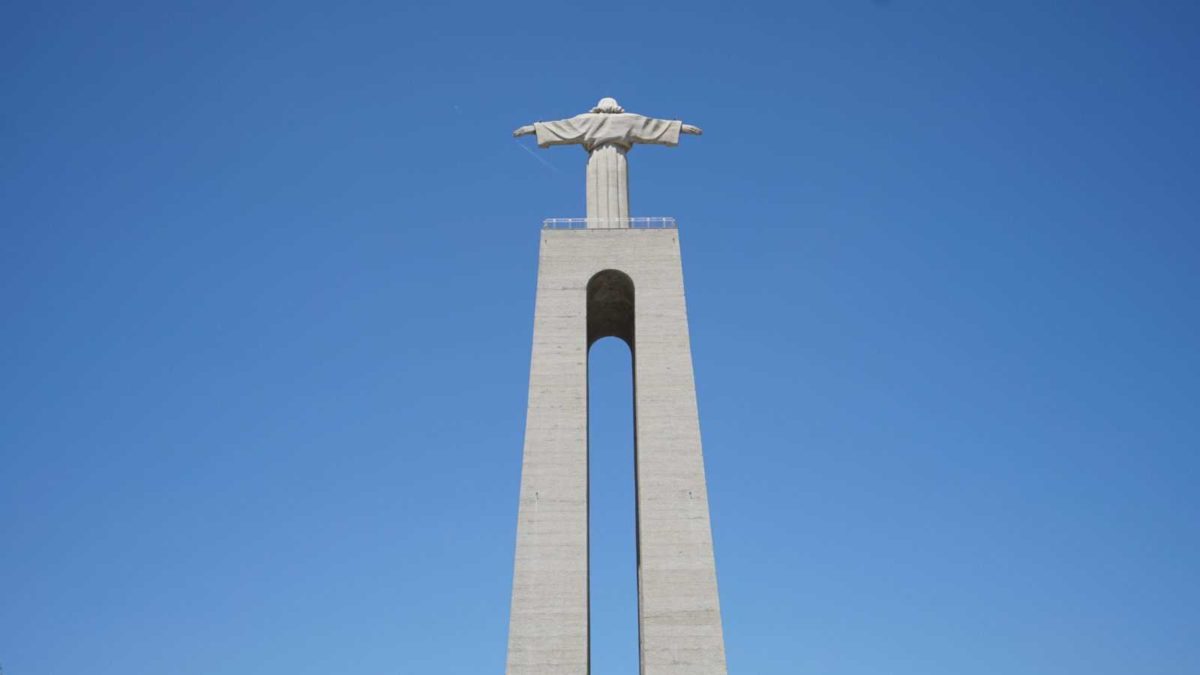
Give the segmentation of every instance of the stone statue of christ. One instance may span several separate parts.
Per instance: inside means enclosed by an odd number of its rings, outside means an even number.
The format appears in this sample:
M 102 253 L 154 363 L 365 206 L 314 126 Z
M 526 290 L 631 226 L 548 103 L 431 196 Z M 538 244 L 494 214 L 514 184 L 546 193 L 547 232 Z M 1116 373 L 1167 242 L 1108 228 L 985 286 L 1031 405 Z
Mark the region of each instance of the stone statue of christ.
M 628 175 L 626 153 L 636 144 L 677 145 L 680 133 L 700 135 L 703 130 L 676 120 L 661 120 L 625 112 L 614 98 L 603 98 L 592 111 L 568 119 L 522 126 L 513 132 L 514 137 L 535 134 L 540 147 L 577 144 L 589 152 L 587 172 L 587 227 L 592 228 L 629 227 Z

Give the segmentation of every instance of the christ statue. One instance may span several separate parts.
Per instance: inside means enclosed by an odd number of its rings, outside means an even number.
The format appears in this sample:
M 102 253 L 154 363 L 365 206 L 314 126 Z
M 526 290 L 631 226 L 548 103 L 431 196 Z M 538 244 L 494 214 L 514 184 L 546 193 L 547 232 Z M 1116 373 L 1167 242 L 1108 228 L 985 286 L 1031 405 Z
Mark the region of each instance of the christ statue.
M 676 120 L 661 120 L 627 112 L 612 98 L 603 98 L 590 112 L 559 121 L 539 122 L 521 127 L 513 132 L 514 137 L 535 134 L 540 147 L 577 144 L 589 152 L 587 172 L 587 227 L 592 228 L 629 227 L 628 175 L 626 153 L 636 144 L 677 145 L 680 133 L 700 135 L 703 130 Z

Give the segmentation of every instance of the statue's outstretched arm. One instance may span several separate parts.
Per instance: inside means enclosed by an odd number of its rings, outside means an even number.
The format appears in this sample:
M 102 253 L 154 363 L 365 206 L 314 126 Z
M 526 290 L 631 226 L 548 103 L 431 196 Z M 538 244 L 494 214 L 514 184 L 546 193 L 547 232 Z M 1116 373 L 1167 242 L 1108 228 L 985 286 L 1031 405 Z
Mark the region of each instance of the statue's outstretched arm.
M 531 124 L 520 127 L 513 132 L 513 136 L 516 137 L 533 134 L 536 132 L 535 126 Z
M 703 131 L 700 128 L 693 125 L 685 124 L 681 124 L 680 132 L 684 134 L 702 135 Z

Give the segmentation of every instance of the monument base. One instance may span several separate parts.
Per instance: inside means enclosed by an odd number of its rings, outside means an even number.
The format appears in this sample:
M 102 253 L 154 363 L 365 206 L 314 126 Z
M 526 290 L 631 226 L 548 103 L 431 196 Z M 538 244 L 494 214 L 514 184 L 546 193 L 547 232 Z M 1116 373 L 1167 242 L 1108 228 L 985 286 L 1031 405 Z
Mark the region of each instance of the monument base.
M 617 229 L 542 229 L 508 652 L 507 675 L 586 675 L 589 671 L 588 490 L 588 350 L 590 342 L 606 334 L 617 334 L 630 343 L 634 366 L 635 462 L 641 671 L 643 675 L 727 675 L 677 229 L 628 227 Z

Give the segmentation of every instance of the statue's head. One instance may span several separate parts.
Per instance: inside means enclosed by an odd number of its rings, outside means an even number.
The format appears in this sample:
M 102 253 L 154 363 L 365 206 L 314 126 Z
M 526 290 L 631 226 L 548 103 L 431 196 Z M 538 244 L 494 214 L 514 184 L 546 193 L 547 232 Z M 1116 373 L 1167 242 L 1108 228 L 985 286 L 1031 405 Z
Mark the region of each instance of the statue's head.
M 593 113 L 600 113 L 613 114 L 622 113 L 625 111 L 614 98 L 606 97 L 601 99 L 595 107 L 590 111 Z

